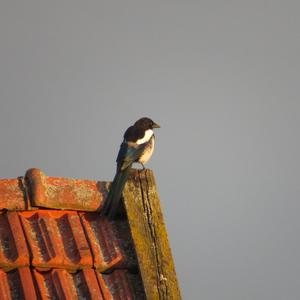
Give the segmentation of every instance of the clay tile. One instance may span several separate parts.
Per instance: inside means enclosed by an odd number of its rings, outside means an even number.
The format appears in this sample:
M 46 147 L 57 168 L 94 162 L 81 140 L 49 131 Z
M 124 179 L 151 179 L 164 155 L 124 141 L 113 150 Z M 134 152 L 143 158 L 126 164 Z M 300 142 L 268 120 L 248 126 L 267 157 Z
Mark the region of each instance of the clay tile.
M 7 276 L 7 272 L 6 274 L 1 268 L 0 270 L 0 299 L 9 299 L 13 298 L 11 296 L 10 288 Z
M 91 247 L 94 259 L 94 267 L 99 271 L 105 271 L 114 267 L 120 267 L 121 264 L 125 263 L 126 257 L 121 247 L 120 241 L 117 236 L 114 226 L 113 222 L 109 221 L 105 218 L 100 218 L 99 213 L 79 213 L 80 216 L 87 235 L 88 240 Z
M 54 269 L 48 272 L 39 272 L 36 270 L 34 270 L 34 276 L 36 280 L 40 296 L 43 299 L 84 299 L 99 300 L 103 299 L 101 291 L 95 273 L 93 269 L 88 268 L 78 272 L 74 273 L 69 273 L 65 270 L 58 269 Z
M 110 274 L 102 274 L 96 271 L 97 275 L 97 277 L 105 300 L 106 299 L 112 300 L 114 299 L 127 300 L 131 300 L 135 299 L 134 295 L 132 291 L 130 282 L 128 276 L 128 272 L 120 269 L 121 270 L 116 270 L 114 271 Z
M 29 267 L 24 267 L 7 273 L 0 269 L 0 299 L 18 299 L 33 300 L 37 299 L 37 297 L 32 277 Z
M 26 243 L 21 224 L 17 212 L 0 212 L 0 267 L 6 271 L 23 266 L 29 266 L 29 254 Z
M 93 264 L 91 253 L 77 212 L 71 211 L 38 210 L 40 211 L 29 211 L 19 213 L 32 256 L 32 265 L 40 269 L 61 268 L 65 268 L 71 270 L 75 270 L 87 267 Z
M 104 182 L 98 182 L 94 180 L 84 180 L 67 178 L 47 177 L 44 173 L 37 169 L 31 169 L 26 172 L 26 180 L 29 191 L 30 199 L 32 206 L 37 206 L 56 209 L 68 209 L 88 211 L 95 211 L 100 209 L 106 196 L 108 183 Z
M 26 209 L 26 196 L 22 178 L 18 178 L 16 179 L 1 179 L 0 182 L 0 209 L 15 210 L 22 210 Z

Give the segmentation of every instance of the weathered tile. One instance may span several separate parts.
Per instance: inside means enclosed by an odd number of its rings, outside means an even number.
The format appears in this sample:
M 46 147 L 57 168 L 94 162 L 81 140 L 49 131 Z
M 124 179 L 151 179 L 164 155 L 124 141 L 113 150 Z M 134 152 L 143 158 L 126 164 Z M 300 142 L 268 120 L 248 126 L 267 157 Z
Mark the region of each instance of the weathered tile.
M 71 270 L 75 270 L 93 265 L 93 261 L 89 246 L 87 241 L 77 212 L 71 211 L 39 210 L 37 211 L 29 211 L 19 213 L 21 218 L 27 241 L 32 254 L 32 265 L 40 269 L 61 268 L 65 268 Z
M 23 266 L 29 266 L 29 254 L 26 243 L 21 224 L 17 212 L 6 212 L 2 211 L 0 214 L 0 267 L 7 271 L 13 269 Z

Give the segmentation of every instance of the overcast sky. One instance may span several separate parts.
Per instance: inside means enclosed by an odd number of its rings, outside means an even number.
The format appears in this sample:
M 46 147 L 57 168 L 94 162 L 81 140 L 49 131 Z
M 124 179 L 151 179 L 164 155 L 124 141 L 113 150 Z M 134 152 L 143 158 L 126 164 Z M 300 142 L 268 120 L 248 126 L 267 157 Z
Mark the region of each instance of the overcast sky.
M 299 139 L 300 117 L 300 38 L 299 1 L 79 1 L 75 0 L 27 1 L 0 0 L 0 133 L 1 143 L 0 178 L 23 176 L 28 168 L 38 167 L 48 175 L 104 180 L 109 180 L 114 176 L 116 155 L 125 129 L 141 116 L 149 116 L 162 126 L 157 132 L 155 153 L 148 167 L 154 170 L 184 300 L 296 300 L 300 299 L 300 201 L 300 146 Z

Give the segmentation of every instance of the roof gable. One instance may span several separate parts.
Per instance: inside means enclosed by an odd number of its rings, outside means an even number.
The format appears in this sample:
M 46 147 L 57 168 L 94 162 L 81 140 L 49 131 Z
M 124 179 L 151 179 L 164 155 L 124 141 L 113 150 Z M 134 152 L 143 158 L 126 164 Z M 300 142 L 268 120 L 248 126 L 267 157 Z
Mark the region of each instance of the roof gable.
M 25 176 L 14 179 L 0 179 L 0 298 L 9 299 L 142 299 L 180 299 L 176 276 L 156 191 L 151 185 L 155 185 L 152 171 L 133 171 L 124 191 L 124 213 L 114 220 L 110 220 L 100 214 L 110 183 L 91 180 L 49 177 L 37 169 L 29 169 Z

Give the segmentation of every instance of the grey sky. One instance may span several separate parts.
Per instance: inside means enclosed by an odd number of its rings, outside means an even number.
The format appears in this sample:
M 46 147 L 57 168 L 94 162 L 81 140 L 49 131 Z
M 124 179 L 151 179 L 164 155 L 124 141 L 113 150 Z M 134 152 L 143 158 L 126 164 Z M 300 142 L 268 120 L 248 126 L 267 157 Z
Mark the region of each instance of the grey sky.
M 300 69 L 299 1 L 53 1 L 0 1 L 0 129 L 1 145 L 0 176 L 5 178 L 20 176 L 30 167 L 38 167 L 48 175 L 109 180 L 114 176 L 116 156 L 124 130 L 140 116 L 149 116 L 163 126 L 157 133 L 156 151 L 148 166 L 154 170 L 163 207 L 178 275 L 184 299 L 225 300 L 296 300 L 300 298 L 300 225 L 299 212 L 300 206 L 299 161 L 300 93 L 299 81 Z

